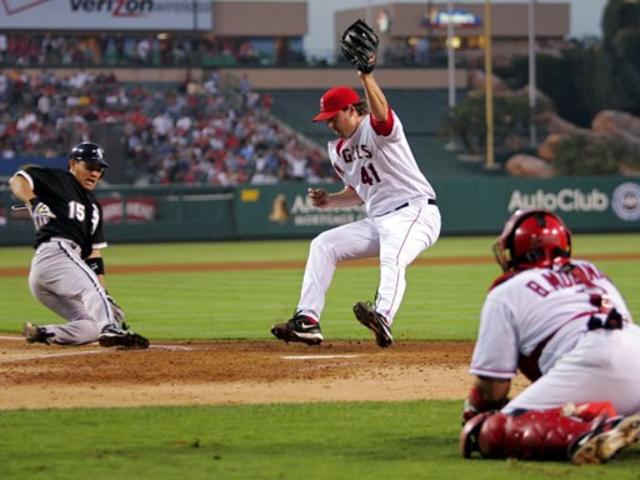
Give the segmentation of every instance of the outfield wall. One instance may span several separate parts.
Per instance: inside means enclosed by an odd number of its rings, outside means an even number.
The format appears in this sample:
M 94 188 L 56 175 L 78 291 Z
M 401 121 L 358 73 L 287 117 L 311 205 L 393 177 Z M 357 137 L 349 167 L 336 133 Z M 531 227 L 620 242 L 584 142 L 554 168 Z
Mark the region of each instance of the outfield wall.
M 173 186 L 169 187 L 116 187 L 98 190 L 98 196 L 103 206 L 108 240 L 115 242 L 139 242 L 248 239 L 308 238 L 326 229 L 363 218 L 365 214 L 362 207 L 328 210 L 314 209 L 306 197 L 307 183 L 284 183 L 275 185 L 229 188 Z M 433 180 L 443 218 L 443 235 L 482 234 L 495 235 L 499 233 L 506 218 L 518 208 L 545 208 L 559 213 L 574 232 L 640 232 L 640 181 L 619 177 L 569 177 L 546 180 L 465 177 L 460 179 Z M 0 245 L 30 244 L 34 235 L 26 210 L 11 211 L 12 199 L 7 189 L 0 191 Z M 324 185 L 330 191 L 339 190 L 340 184 Z

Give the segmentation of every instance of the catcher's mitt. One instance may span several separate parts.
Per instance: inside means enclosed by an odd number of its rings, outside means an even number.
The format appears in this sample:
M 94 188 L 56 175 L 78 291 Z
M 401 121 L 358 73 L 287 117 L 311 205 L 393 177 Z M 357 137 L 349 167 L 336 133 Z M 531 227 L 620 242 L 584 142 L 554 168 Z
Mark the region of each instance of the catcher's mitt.
M 343 33 L 341 39 L 341 51 L 345 58 L 361 72 L 367 74 L 372 72 L 375 66 L 378 45 L 379 41 L 378 37 L 368 24 L 359 19 L 347 28 Z

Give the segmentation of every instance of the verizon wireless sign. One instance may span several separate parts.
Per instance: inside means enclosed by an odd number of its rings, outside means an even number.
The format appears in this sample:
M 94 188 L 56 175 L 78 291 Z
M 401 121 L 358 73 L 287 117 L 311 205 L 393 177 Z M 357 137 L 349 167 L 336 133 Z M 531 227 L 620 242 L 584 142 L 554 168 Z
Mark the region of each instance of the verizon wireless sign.
M 213 27 L 213 2 L 209 0 L 47 0 L 1 0 L 0 5 L 0 29 L 57 30 L 121 30 L 210 31 Z

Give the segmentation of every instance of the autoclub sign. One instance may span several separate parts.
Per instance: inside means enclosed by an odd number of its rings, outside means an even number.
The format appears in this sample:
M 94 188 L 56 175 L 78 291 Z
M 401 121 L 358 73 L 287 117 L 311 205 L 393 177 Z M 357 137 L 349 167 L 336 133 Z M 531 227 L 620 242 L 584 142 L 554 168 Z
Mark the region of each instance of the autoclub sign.
M 516 189 L 511 192 L 507 210 L 511 213 L 517 210 L 528 209 L 544 209 L 559 212 L 563 214 L 586 213 L 595 214 L 611 214 L 620 221 L 627 223 L 636 223 L 640 221 L 640 184 L 628 181 L 609 187 L 605 185 L 592 187 L 587 189 L 579 187 L 568 187 L 557 189 L 548 189 L 538 188 L 534 191 L 527 191 L 523 189 Z
M 445 28 L 450 24 L 457 28 L 474 27 L 478 27 L 482 25 L 482 19 L 477 15 L 471 12 L 461 9 L 453 9 L 450 14 L 448 10 L 440 10 L 435 8 L 431 8 L 425 13 L 421 24 L 426 27 Z
M 59 30 L 153 30 L 177 31 L 211 30 L 213 25 L 213 1 L 207 0 L 46 0 L 1 0 L 0 5 L 0 29 Z

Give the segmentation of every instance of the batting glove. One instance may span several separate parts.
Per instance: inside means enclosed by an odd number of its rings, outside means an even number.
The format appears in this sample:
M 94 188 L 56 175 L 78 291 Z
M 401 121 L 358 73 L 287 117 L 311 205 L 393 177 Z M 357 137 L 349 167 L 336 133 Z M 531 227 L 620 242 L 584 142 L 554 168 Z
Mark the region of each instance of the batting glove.
M 125 325 L 126 315 L 124 311 L 115 300 L 112 296 L 107 293 L 107 299 L 111 305 L 111 306 L 115 320 L 121 325 Z
M 56 218 L 56 215 L 53 213 L 48 205 L 38 199 L 38 197 L 35 197 L 29 200 L 30 208 L 30 213 L 36 230 L 38 230 L 48 223 L 51 219 Z

